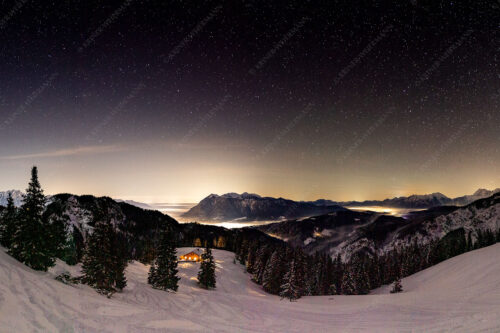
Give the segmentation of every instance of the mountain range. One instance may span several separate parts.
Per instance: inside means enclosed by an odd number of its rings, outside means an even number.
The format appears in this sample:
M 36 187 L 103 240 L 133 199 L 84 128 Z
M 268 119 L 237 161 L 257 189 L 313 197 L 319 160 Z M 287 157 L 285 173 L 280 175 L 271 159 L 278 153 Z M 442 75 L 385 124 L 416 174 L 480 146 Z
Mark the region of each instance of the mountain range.
M 342 211 L 300 220 L 293 220 L 259 226 L 254 228 L 287 242 L 294 247 L 300 246 L 309 254 L 317 252 L 327 253 L 332 256 L 340 255 L 345 260 L 350 258 L 354 253 L 361 252 L 376 253 L 381 254 L 390 250 L 415 243 L 424 244 L 452 235 L 470 236 L 474 242 L 479 238 L 481 233 L 491 231 L 496 234 L 500 228 L 500 193 L 496 193 L 489 197 L 477 200 L 465 206 L 448 206 L 434 207 L 423 211 L 413 212 L 405 218 L 385 215 L 373 212 Z
M 425 210 L 412 212 L 404 218 L 373 212 L 354 211 L 338 206 L 316 206 L 311 203 L 263 197 L 247 193 L 239 194 L 231 193 L 222 196 L 212 195 L 206 198 L 206 205 L 217 207 L 216 214 L 221 214 L 225 206 L 235 216 L 242 213 L 238 207 L 245 207 L 244 215 L 257 218 L 267 214 L 272 217 L 301 215 L 324 211 L 316 216 L 290 218 L 285 221 L 258 226 L 235 229 L 227 229 L 222 227 L 192 223 L 181 224 L 169 216 L 158 211 L 140 208 L 125 202 L 119 202 L 107 197 L 81 196 L 69 194 L 59 194 L 51 196 L 44 213 L 45 217 L 52 221 L 63 221 L 67 227 L 68 234 L 72 236 L 75 242 L 77 255 L 81 257 L 85 241 L 97 221 L 106 221 L 114 225 L 126 239 L 131 258 L 146 261 L 154 248 L 154 236 L 160 225 L 169 225 L 176 233 L 179 246 L 191 246 L 197 242 L 202 244 L 206 241 L 213 245 L 222 236 L 225 240 L 225 246 L 231 247 L 233 242 L 243 237 L 247 239 L 257 239 L 261 242 L 285 242 L 294 247 L 302 247 L 307 254 L 319 252 L 328 254 L 333 257 L 340 255 L 345 262 L 355 253 L 362 252 L 373 254 L 381 254 L 396 248 L 408 246 L 415 243 L 425 244 L 448 237 L 461 237 L 470 236 L 474 242 L 488 231 L 496 233 L 500 230 L 500 192 L 491 196 L 477 200 L 464 206 L 438 206 Z M 487 194 L 485 191 L 474 195 L 481 196 Z M 474 196 L 468 196 L 467 200 Z
M 423 195 L 413 195 L 406 197 L 398 197 L 382 200 L 354 201 L 339 202 L 323 199 L 312 201 L 295 201 L 281 198 L 263 197 L 256 194 L 246 193 L 239 194 L 235 193 L 229 193 L 221 195 L 211 194 L 198 204 L 182 215 L 182 217 L 203 221 L 254 220 L 281 220 L 301 218 L 341 211 L 343 207 L 378 206 L 411 209 L 424 209 L 441 206 L 461 206 L 466 205 L 476 200 L 484 198 L 500 192 L 500 188 L 492 191 L 480 189 L 473 194 L 454 198 L 450 198 L 440 193 L 435 193 Z
M 7 204 L 7 200 L 9 192 L 11 193 L 14 201 L 14 205 L 17 206 L 21 206 L 23 202 L 23 192 L 22 192 L 18 190 L 12 190 L 8 191 L 0 191 L 0 206 L 6 206 Z
M 123 202 L 140 208 L 145 209 L 153 210 L 153 207 L 152 207 L 148 204 L 140 202 L 135 201 L 133 200 L 129 200 L 115 199 L 116 202 Z
M 309 202 L 298 202 L 282 198 L 262 197 L 256 194 L 244 193 L 240 194 L 234 193 L 229 193 L 222 195 L 211 194 L 181 216 L 184 218 L 191 218 L 203 221 L 217 221 L 242 220 L 271 220 L 290 219 L 323 214 L 346 209 L 336 205 L 319 205 Z
M 430 194 L 405 196 L 382 200 L 351 201 L 337 202 L 329 200 L 321 199 L 311 202 L 318 205 L 339 205 L 345 207 L 368 206 L 377 206 L 398 208 L 417 209 L 422 209 L 446 205 L 461 206 L 466 205 L 476 200 L 488 197 L 496 193 L 500 192 L 500 187 L 494 190 L 479 189 L 471 195 L 466 195 L 454 198 L 450 198 L 441 193 L 437 192 Z
M 90 195 L 59 194 L 51 196 L 43 216 L 50 222 L 60 221 L 65 224 L 68 235 L 72 237 L 75 243 L 77 258 L 81 258 L 86 239 L 93 231 L 96 222 L 106 222 L 111 224 L 119 231 L 120 237 L 124 237 L 129 256 L 134 259 L 145 261 L 151 260 L 150 255 L 154 252 L 157 233 L 162 228 L 167 226 L 173 230 L 179 246 L 192 246 L 197 239 L 199 244 L 214 244 L 222 237 L 225 241 L 223 247 L 231 248 L 234 241 L 243 237 L 247 239 L 258 239 L 269 243 L 282 242 L 255 229 L 227 229 L 222 227 L 192 223 L 179 223 L 168 215 L 156 210 L 144 209 L 137 207 L 126 202 L 119 202 L 108 197 L 97 197 Z
M 221 195 L 211 194 L 180 216 L 184 219 L 190 219 L 198 221 L 229 221 L 233 220 L 246 221 L 268 221 L 289 220 L 326 214 L 343 210 L 350 207 L 377 206 L 408 209 L 425 209 L 443 206 L 464 206 L 478 200 L 500 192 L 500 187 L 494 190 L 479 189 L 471 195 L 466 195 L 454 198 L 450 198 L 441 193 L 435 193 L 423 195 L 414 195 L 382 200 L 352 201 L 335 201 L 324 199 L 313 201 L 297 201 L 281 198 L 263 197 L 259 195 L 250 193 L 229 193 Z M 12 192 L 15 205 L 21 206 L 24 194 L 18 190 L 9 191 L 0 192 L 0 206 L 6 206 L 8 192 Z M 123 202 L 144 209 L 152 210 L 155 208 L 147 204 L 130 200 L 123 200 L 117 199 L 116 202 Z M 48 196 L 50 202 L 52 196 Z

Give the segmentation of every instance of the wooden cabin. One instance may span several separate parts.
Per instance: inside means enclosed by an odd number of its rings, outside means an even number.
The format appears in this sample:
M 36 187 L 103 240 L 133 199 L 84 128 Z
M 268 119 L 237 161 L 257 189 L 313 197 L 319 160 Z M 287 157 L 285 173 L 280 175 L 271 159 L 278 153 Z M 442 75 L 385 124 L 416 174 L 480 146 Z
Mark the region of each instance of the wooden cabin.
M 201 261 L 201 255 L 197 253 L 194 251 L 187 253 L 179 257 L 179 261 L 200 262 L 198 261 Z

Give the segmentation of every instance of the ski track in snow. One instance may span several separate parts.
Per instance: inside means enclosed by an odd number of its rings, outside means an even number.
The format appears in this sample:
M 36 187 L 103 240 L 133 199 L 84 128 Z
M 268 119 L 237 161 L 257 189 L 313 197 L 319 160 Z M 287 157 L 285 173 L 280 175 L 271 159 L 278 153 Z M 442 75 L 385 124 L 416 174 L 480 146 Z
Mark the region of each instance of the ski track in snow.
M 404 293 L 389 294 L 390 286 L 384 286 L 365 296 L 329 296 L 305 297 L 293 303 L 265 293 L 252 281 L 242 265 L 233 263 L 234 253 L 220 250 L 213 251 L 216 260 L 217 290 L 206 290 L 199 288 L 196 282 L 199 263 L 179 263 L 179 291 L 175 293 L 152 289 L 147 283 L 148 266 L 135 262 L 130 263 L 126 272 L 128 284 L 124 291 L 108 299 L 87 286 L 69 286 L 54 280 L 54 276 L 67 269 L 75 276 L 79 269 L 60 262 L 48 273 L 35 272 L 10 257 L 1 249 L 0 258 L 0 332 L 243 332 L 451 332 L 500 332 L 500 327 L 500 243 L 456 257 L 402 280 Z M 193 248 L 181 248 L 180 253 L 189 252 Z

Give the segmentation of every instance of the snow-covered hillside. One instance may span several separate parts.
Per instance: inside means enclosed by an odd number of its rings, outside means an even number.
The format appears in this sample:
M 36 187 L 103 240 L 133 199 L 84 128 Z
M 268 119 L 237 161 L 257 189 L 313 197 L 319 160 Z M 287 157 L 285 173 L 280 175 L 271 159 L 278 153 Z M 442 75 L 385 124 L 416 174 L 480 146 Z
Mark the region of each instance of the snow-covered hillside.
M 277 297 L 264 293 L 259 286 L 251 282 L 241 265 L 233 263 L 233 253 L 214 249 L 217 266 L 217 289 L 208 291 L 199 288 L 195 282 L 199 263 L 180 263 L 180 285 L 178 293 L 169 293 L 153 289 L 146 283 L 148 267 L 136 262 L 131 263 L 127 269 L 128 285 L 122 293 L 108 299 L 86 286 L 69 286 L 54 280 L 54 275 L 65 269 L 75 272 L 75 267 L 67 267 L 61 263 L 49 273 L 34 272 L 0 250 L 0 332 L 60 331 L 93 332 L 319 332 L 398 332 L 402 331 L 423 332 L 457 332 L 500 331 L 500 266 L 498 262 L 500 243 L 456 257 L 402 280 L 405 292 L 398 294 L 388 294 L 388 287 L 377 289 L 372 295 L 358 296 L 329 296 L 305 297 L 294 303 L 282 301 Z M 189 252 L 192 248 L 181 248 L 179 252 Z

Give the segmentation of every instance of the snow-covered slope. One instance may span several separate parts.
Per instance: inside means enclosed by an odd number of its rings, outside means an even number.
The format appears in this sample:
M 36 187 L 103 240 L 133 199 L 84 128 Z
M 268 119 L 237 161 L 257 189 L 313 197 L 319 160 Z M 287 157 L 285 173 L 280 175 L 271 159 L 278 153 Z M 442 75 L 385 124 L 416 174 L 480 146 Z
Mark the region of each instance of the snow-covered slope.
M 500 252 L 500 243 L 456 257 L 402 280 L 405 292 L 398 294 L 389 294 L 386 287 L 376 290 L 374 294 L 361 296 L 305 297 L 294 303 L 282 301 L 276 296 L 266 294 L 251 281 L 241 265 L 233 263 L 233 253 L 214 249 L 217 266 L 217 289 L 208 291 L 199 288 L 195 282 L 199 263 L 181 263 L 179 268 L 181 277 L 179 290 L 176 294 L 151 289 L 146 283 L 148 267 L 136 262 L 131 263 L 127 269 L 128 284 L 123 293 L 117 294 L 111 299 L 101 296 L 87 286 L 69 286 L 53 280 L 54 273 L 35 272 L 16 261 L 0 250 L 0 331 L 5 332 L 75 331 L 80 332 L 360 332 L 399 332 L 403 331 L 422 332 L 455 332 L 500 331 L 500 266 L 497 259 Z M 59 262 L 54 272 L 66 268 Z M 189 252 L 192 248 L 182 248 L 180 252 Z

